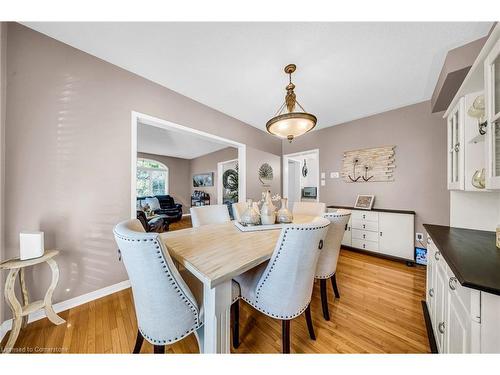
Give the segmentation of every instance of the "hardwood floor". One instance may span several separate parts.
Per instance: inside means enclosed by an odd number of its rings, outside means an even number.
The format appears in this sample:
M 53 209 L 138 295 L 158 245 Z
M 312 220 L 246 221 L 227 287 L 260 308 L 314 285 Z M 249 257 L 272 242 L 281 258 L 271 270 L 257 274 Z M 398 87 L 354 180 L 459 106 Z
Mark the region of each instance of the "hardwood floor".
M 181 229 L 190 228 L 192 227 L 191 218 L 190 216 L 183 216 L 180 221 L 175 222 L 170 224 L 169 227 L 169 231 L 179 230 Z
M 312 302 L 312 314 L 317 340 L 310 341 L 304 315 L 291 321 L 291 353 L 430 353 L 420 300 L 425 297 L 425 266 L 408 267 L 404 264 L 343 249 L 339 261 L 337 278 L 341 298 L 335 300 L 330 284 L 328 288 L 330 322 L 325 321 L 322 316 L 319 283 L 315 284 Z M 54 326 L 46 319 L 33 322 L 21 331 L 13 352 L 78 353 L 131 353 L 135 340 L 137 328 L 131 290 L 128 289 L 60 313 L 68 323 L 64 325 Z M 241 344 L 235 353 L 279 353 L 281 349 L 281 323 L 258 312 L 240 300 L 240 336 Z M 194 335 L 190 336 L 167 348 L 167 353 L 198 353 L 198 348 Z M 153 347 L 145 341 L 141 353 L 153 353 Z M 5 337 L 2 344 L 7 343 Z

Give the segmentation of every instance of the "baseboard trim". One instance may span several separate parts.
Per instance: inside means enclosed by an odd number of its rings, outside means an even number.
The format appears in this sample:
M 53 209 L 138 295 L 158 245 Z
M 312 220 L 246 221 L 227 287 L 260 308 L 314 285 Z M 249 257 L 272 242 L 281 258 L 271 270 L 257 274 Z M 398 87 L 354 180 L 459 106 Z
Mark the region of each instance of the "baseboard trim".
M 126 280 L 115 284 L 111 285 L 83 295 L 72 298 L 68 300 L 57 303 L 52 306 L 57 314 L 58 313 L 106 296 L 130 287 L 130 280 Z M 12 327 L 12 318 L 3 322 L 0 326 L 0 343 L 5 336 Z M 44 310 L 39 310 L 29 315 L 28 322 L 36 321 L 46 317 Z
M 432 327 L 432 325 L 426 301 L 423 300 L 421 301 L 424 317 L 429 343 L 431 349 L 431 353 L 435 354 L 439 353 L 438 352 L 436 341 Z

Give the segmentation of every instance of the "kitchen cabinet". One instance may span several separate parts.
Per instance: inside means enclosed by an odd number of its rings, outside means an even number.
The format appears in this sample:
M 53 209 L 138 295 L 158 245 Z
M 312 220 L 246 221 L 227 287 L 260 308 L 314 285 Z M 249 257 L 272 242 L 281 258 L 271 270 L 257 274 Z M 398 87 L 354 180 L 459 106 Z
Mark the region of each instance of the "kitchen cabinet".
M 481 331 L 480 327 L 481 319 L 481 311 L 480 292 L 463 286 L 459 282 L 448 265 L 441 252 L 435 245 L 430 237 L 428 237 L 428 252 L 426 302 L 437 347 L 439 353 L 469 353 L 480 352 Z
M 448 187 L 449 190 L 464 190 L 465 186 L 464 170 L 465 160 L 465 137 L 464 139 L 465 107 L 464 98 L 461 98 L 449 114 L 447 120 L 447 139 L 448 161 L 447 175 Z
M 487 167 L 486 187 L 489 189 L 500 189 L 500 40 L 498 40 L 487 56 L 484 62 L 486 116 L 488 123 L 486 136 L 487 136 Z

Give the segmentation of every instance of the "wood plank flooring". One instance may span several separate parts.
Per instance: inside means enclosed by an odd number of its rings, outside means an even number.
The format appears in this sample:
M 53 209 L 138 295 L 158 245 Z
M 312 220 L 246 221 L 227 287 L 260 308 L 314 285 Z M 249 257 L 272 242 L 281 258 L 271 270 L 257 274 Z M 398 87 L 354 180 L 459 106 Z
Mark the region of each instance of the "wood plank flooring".
M 430 353 L 420 300 L 425 297 L 425 266 L 408 267 L 404 264 L 343 249 L 338 263 L 337 277 L 341 298 L 335 300 L 329 282 L 328 293 L 331 320 L 327 322 L 322 318 L 319 283 L 315 285 L 312 302 L 312 313 L 317 339 L 313 341 L 309 339 L 305 319 L 302 315 L 291 322 L 291 353 Z M 71 309 L 60 314 L 67 321 L 66 325 L 54 326 L 46 319 L 30 323 L 20 334 L 13 352 L 78 353 L 131 353 L 135 340 L 137 326 L 131 290 L 128 289 Z M 281 349 L 281 322 L 266 317 L 240 300 L 240 332 L 241 344 L 235 353 L 279 353 Z M 192 335 L 167 348 L 167 353 L 198 353 L 196 339 Z M 152 353 L 152 346 L 145 341 L 142 353 Z M 7 342 L 5 337 L 2 344 Z

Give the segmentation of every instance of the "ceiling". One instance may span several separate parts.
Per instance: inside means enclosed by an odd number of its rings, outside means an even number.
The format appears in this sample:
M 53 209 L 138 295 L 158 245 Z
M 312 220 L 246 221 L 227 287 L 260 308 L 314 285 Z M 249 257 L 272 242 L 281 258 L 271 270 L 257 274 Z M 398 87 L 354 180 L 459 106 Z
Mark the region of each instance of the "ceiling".
M 447 51 L 486 35 L 493 23 L 464 22 L 376 23 L 134 23 L 71 23 L 59 22 L 39 23 L 29 22 L 25 25 L 153 81 L 263 130 L 268 119 L 272 117 L 283 102 L 287 79 L 282 68 L 289 63 L 295 63 L 299 67 L 293 77 L 299 102 L 318 118 L 318 129 L 430 99 Z
M 166 130 L 155 126 L 142 124 L 139 123 L 137 133 L 137 148 L 138 152 L 148 153 L 157 155 L 161 155 L 186 159 L 192 159 L 198 157 L 229 147 L 227 144 L 220 143 L 213 140 L 208 140 L 204 137 L 189 133 L 171 130 Z

